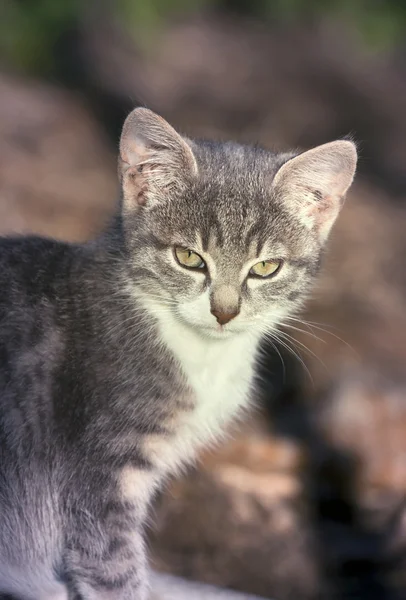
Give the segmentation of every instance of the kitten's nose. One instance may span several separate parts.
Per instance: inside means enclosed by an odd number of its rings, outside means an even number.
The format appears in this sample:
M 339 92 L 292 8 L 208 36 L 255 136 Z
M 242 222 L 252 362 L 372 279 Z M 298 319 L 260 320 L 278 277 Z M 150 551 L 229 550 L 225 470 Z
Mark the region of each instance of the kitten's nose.
M 215 317 L 220 325 L 224 325 L 226 324 L 238 315 L 239 311 L 227 312 L 222 312 L 218 310 L 212 309 L 211 312 Z

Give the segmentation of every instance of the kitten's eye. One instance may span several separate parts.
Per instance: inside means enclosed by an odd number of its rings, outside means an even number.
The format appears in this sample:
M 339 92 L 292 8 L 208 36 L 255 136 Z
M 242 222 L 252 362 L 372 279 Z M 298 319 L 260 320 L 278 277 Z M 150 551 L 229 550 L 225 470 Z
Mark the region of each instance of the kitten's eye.
M 176 247 L 175 250 L 175 254 L 176 258 L 180 265 L 188 268 L 199 269 L 203 269 L 206 267 L 205 263 L 202 258 L 198 254 L 191 250 L 186 248 Z
M 262 261 L 256 264 L 250 269 L 249 273 L 255 276 L 264 278 L 269 277 L 276 274 L 280 269 L 282 265 L 282 260 L 269 260 L 267 261 Z

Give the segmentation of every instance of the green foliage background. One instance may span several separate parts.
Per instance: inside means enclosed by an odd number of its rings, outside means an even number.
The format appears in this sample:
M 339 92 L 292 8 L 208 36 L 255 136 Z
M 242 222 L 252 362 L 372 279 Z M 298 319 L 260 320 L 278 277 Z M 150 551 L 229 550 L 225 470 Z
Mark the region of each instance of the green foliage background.
M 98 18 L 100 11 L 124 25 L 140 45 L 148 46 L 148 39 L 162 27 L 167 20 L 206 10 L 218 10 L 244 14 L 274 25 L 290 23 L 311 22 L 326 17 L 348 21 L 359 34 L 368 47 L 379 50 L 393 47 L 406 39 L 406 0 L 98 0 L 2 0 L 0 11 L 0 55 L 3 62 L 26 73 L 49 74 L 53 69 L 53 48 L 62 35 L 78 26 L 84 18 Z

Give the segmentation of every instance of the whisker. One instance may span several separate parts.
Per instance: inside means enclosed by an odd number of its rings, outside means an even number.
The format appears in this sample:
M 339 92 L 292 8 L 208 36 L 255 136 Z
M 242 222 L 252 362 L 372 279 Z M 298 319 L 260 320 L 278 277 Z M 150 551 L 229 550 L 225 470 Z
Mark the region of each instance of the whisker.
M 271 332 L 265 329 L 263 333 L 266 339 L 271 343 L 273 339 L 276 341 L 297 359 L 301 364 L 305 370 L 313 386 L 314 386 L 314 381 L 312 376 L 307 366 L 301 356 L 285 341 L 280 339 L 278 335 L 281 331 L 275 331 Z
M 320 357 L 311 350 L 303 343 L 301 341 L 297 340 L 287 333 L 282 331 L 278 330 L 278 334 L 282 335 L 283 337 L 288 339 L 293 345 L 299 344 L 303 349 L 306 352 L 310 355 L 314 357 L 323 367 L 328 373 L 328 369 L 324 362 L 322 361 Z
M 283 357 L 281 353 L 277 347 L 273 342 L 271 338 L 269 336 L 268 340 L 271 345 L 277 353 L 280 359 L 282 364 L 283 374 L 283 383 L 286 383 L 286 368 L 285 363 L 283 359 Z
M 333 337 L 342 343 L 357 356 L 359 356 L 358 352 L 356 351 L 354 347 L 345 340 L 327 329 L 326 330 L 326 326 L 331 328 L 336 329 L 333 325 L 324 324 L 316 322 L 303 320 L 304 319 L 300 319 L 293 317 L 285 317 L 285 319 L 291 320 L 309 327 L 316 329 Z
M 314 334 L 313 332 L 302 329 L 285 323 L 283 323 L 282 326 L 304 334 L 308 335 L 317 340 L 325 344 L 327 343 L 326 341 L 319 337 Z

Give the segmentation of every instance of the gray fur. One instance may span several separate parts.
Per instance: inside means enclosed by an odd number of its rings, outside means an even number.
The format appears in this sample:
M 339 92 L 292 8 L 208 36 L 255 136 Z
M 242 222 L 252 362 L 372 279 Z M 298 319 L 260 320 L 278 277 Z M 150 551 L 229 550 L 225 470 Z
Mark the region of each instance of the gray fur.
M 302 304 L 316 275 L 325 238 L 355 172 L 355 150 L 351 142 L 336 142 L 295 158 L 237 144 L 190 141 L 179 136 L 168 124 L 146 109 L 136 109 L 125 124 L 121 144 L 120 173 L 123 189 L 120 210 L 109 228 L 97 240 L 80 246 L 36 237 L 4 238 L 0 240 L 0 592 L 26 600 L 66 598 L 87 600 L 100 599 L 143 600 L 148 592 L 143 534 L 148 503 L 159 482 L 174 469 L 162 467 L 167 452 L 169 456 L 183 419 L 192 418 L 199 404 L 182 366 L 163 339 L 161 322 L 150 306 L 155 306 L 202 340 L 232 336 L 240 340 L 251 331 L 266 332 Z M 239 315 L 220 330 L 209 310 L 201 319 L 213 319 L 213 327 L 202 328 L 198 317 L 185 316 L 188 308 L 206 292 L 212 309 L 228 313 L 238 307 Z M 280 276 L 254 284 L 241 274 L 248 261 L 276 258 L 284 260 Z M 171 248 L 177 245 L 201 250 L 210 266 L 204 273 L 192 273 L 176 264 Z M 297 205 L 301 171 L 323 162 L 323 174 L 303 180 L 303 207 Z M 272 182 L 284 164 L 285 170 L 276 187 Z M 193 455 L 181 457 L 186 464 Z M 293 180 L 295 198 L 290 198 Z

